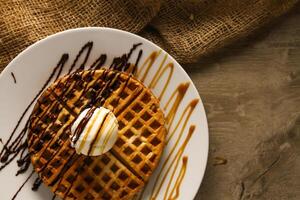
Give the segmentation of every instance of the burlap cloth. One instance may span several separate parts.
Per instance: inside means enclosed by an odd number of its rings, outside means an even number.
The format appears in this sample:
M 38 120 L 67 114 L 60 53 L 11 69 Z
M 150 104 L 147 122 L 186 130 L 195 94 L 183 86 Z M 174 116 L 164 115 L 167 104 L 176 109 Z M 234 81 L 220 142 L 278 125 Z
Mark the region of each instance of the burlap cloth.
M 247 35 L 267 23 L 291 9 L 298 0 L 193 0 L 186 1 L 178 0 L 153 1 L 143 0 L 56 1 L 44 0 L 0 0 L 0 71 L 19 53 L 25 48 L 36 41 L 51 34 L 71 28 L 90 26 L 102 26 L 118 28 L 139 34 L 155 42 L 167 51 L 186 67 L 200 92 L 208 115 L 211 142 L 209 160 L 206 175 L 196 199 L 300 199 L 300 122 L 296 120 L 300 114 L 300 74 L 299 63 L 300 47 L 299 40 L 289 42 L 286 48 L 278 48 L 278 44 L 253 46 L 250 52 L 245 56 L 238 51 L 234 52 L 234 47 L 223 49 L 221 58 L 211 53 L 238 39 L 245 39 Z M 300 34 L 300 27 L 298 24 L 290 34 L 291 37 Z M 241 54 L 238 58 L 232 56 L 226 57 L 226 50 L 233 51 L 233 54 Z M 243 59 L 249 59 L 249 65 L 242 65 L 237 61 Z M 269 37 L 269 44 L 273 42 L 275 38 Z M 299 16 L 295 22 L 299 24 Z M 276 25 L 268 28 L 276 29 Z M 250 48 L 248 43 L 245 48 Z

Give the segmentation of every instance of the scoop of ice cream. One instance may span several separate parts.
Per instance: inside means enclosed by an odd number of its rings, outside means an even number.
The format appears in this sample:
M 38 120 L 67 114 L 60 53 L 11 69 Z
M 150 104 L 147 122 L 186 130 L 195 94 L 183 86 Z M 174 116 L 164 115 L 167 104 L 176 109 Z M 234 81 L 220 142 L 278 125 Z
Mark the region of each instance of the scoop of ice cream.
M 110 150 L 113 146 L 117 139 L 118 133 L 118 122 L 116 118 L 112 112 L 104 107 L 98 108 L 92 108 L 86 109 L 82 112 L 80 114 L 73 124 L 71 128 L 71 146 L 76 149 L 77 154 L 82 154 L 90 156 L 98 156 Z

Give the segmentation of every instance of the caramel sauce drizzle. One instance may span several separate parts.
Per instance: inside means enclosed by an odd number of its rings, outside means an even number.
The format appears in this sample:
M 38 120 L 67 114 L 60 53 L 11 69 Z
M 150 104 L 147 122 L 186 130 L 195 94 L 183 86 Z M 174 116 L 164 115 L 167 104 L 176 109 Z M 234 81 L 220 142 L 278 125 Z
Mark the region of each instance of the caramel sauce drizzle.
M 160 51 L 155 51 L 151 53 L 149 57 L 145 60 L 140 69 L 139 68 L 136 74 L 136 78 L 137 77 L 143 76 L 139 79 L 141 82 L 144 82 L 149 72 L 149 71 L 153 64 L 161 53 L 161 49 Z M 146 64 L 147 66 L 143 75 L 141 75 L 142 71 L 145 68 Z
M 166 180 L 168 175 L 173 167 L 174 167 L 174 170 L 176 170 L 179 162 L 189 141 L 193 134 L 195 129 L 195 127 L 193 124 L 190 128 L 188 133 L 184 141 L 177 151 L 173 159 L 171 159 L 173 153 L 174 153 L 177 146 L 179 142 L 181 137 L 178 138 L 175 145 L 174 145 L 163 164 L 155 180 L 154 185 L 156 187 L 153 187 L 150 197 L 151 200 L 155 200 L 159 194 L 162 188 L 162 187 Z M 168 185 L 172 183 L 173 179 L 172 176 L 171 178 Z M 166 172 L 163 174 L 164 170 Z M 165 191 L 167 193 L 168 191 L 169 190 Z M 168 163 L 170 163 L 169 165 L 168 167 Z M 183 134 L 179 135 L 182 136 L 182 135 Z
M 175 116 L 174 113 L 176 113 L 181 102 L 189 86 L 189 82 L 185 82 L 187 83 L 181 83 L 172 94 L 168 101 L 164 107 L 164 110 L 166 110 L 169 106 L 172 100 L 175 99 L 173 104 L 170 110 L 166 115 L 166 121 L 169 126 L 171 126 L 173 122 Z
M 183 121 L 183 125 L 180 132 L 181 133 L 185 130 L 187 123 L 195 108 L 199 101 L 199 99 L 193 99 L 184 110 L 181 115 L 179 120 L 174 129 L 171 132 L 170 125 L 168 132 L 170 132 L 166 142 L 167 145 L 173 137 L 175 133 L 179 127 L 179 126 Z M 175 111 L 173 115 L 177 114 L 176 113 Z M 185 116 L 185 120 L 183 120 L 184 118 Z M 180 134 L 179 137 L 181 137 Z
M 90 147 L 88 155 L 90 155 L 91 152 L 92 154 L 95 150 L 94 144 L 99 140 L 100 140 L 101 136 L 103 132 L 102 130 L 105 129 L 106 125 L 106 120 L 110 119 L 109 118 L 109 114 L 106 114 L 104 117 L 102 122 L 93 141 Z
M 159 67 L 148 86 L 148 88 L 153 89 L 156 87 L 158 82 L 167 71 L 169 69 L 167 76 L 166 82 L 164 85 L 162 90 L 158 96 L 158 99 L 161 100 L 167 88 L 168 87 L 174 71 L 174 64 L 172 63 L 167 63 L 165 66 L 164 64 L 167 58 L 167 54 L 166 54 L 163 59 L 159 66 Z M 147 77 L 150 70 L 150 69 L 154 63 L 161 53 L 161 49 L 160 51 L 156 51 L 152 52 L 148 58 L 145 61 L 136 75 L 139 79 L 140 77 L 141 82 L 145 82 L 145 78 Z M 144 71 L 143 75 L 141 75 L 142 71 Z
M 165 115 L 168 133 L 167 134 L 166 145 L 177 135 L 176 140 L 166 158 L 163 162 L 160 170 L 154 182 L 150 197 L 151 200 L 155 200 L 161 191 L 162 187 L 167 180 L 167 178 L 173 168 L 172 174 L 167 185 L 167 189 L 164 193 L 164 199 L 167 200 L 171 199 L 174 200 L 179 197 L 180 187 L 185 175 L 187 166 L 187 157 L 183 158 L 181 171 L 179 173 L 174 186 L 169 195 L 171 185 L 173 182 L 175 174 L 186 147 L 195 129 L 194 125 L 190 126 L 189 131 L 184 141 L 179 148 L 175 154 L 175 152 L 179 145 L 180 141 L 184 134 L 188 121 L 199 101 L 199 99 L 193 99 L 185 108 L 181 114 L 174 128 L 173 127 L 175 116 L 190 85 L 189 81 L 184 83 L 180 83 L 173 92 L 163 108 L 164 110 L 168 110 Z M 169 86 L 174 70 L 174 63 L 169 63 L 165 64 L 167 59 L 167 54 L 166 54 L 159 65 L 158 69 L 153 76 L 148 87 L 151 89 L 155 89 L 163 76 L 167 76 L 166 81 L 158 97 L 160 101 L 165 96 L 165 92 Z M 142 82 L 144 82 L 149 73 L 150 69 L 160 55 L 162 51 L 153 51 L 141 66 L 136 75 Z M 137 199 L 143 199 L 145 189 L 143 190 Z M 182 126 L 179 131 L 180 125 Z M 175 156 L 173 156 L 174 152 Z
M 185 176 L 188 162 L 188 157 L 186 156 L 185 155 L 182 159 L 182 165 L 178 176 L 175 182 L 175 184 L 168 198 L 166 199 L 171 200 L 176 200 L 179 196 L 180 192 L 180 188 L 183 180 Z
M 94 111 L 92 115 L 90 118 L 90 119 L 93 118 L 91 122 L 90 126 L 86 127 L 87 128 L 86 132 L 87 131 L 85 135 L 84 136 L 83 140 L 80 145 L 79 148 L 79 152 L 82 151 L 83 148 L 86 143 L 87 138 L 90 133 L 91 129 L 92 129 L 93 125 L 97 119 L 99 115 L 99 112 L 95 113 L 97 114 L 94 113 L 96 111 Z M 81 132 L 82 135 L 83 131 L 83 129 Z M 102 127 L 103 122 L 101 125 Z M 97 116 L 92 116 L 95 115 L 96 115 Z
M 117 125 L 112 125 L 109 130 L 107 135 L 106 135 L 104 139 L 103 146 L 101 148 L 101 152 L 103 153 L 106 146 L 108 142 L 111 137 L 113 130 Z

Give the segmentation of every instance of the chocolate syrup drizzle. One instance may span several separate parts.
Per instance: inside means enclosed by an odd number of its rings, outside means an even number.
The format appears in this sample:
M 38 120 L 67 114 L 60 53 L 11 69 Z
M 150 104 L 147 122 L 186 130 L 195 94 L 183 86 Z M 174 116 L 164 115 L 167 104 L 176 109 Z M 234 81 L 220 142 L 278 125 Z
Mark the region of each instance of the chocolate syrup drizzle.
M 69 56 L 66 52 L 61 58 L 57 65 L 53 69 L 50 75 L 36 95 L 24 110 L 16 124 L 8 139 L 0 152 L 0 172 L 19 156 L 17 162 L 19 169 L 16 174 L 16 176 L 27 171 L 30 165 L 30 155 L 26 152 L 28 145 L 26 138 L 26 134 L 30 123 L 29 117 L 25 124 L 25 125 L 17 135 L 17 131 L 29 110 L 41 94 L 53 79 L 56 81 L 61 75 Z M 95 96 L 87 107 L 91 107 L 96 104 L 103 104 L 105 100 L 116 85 L 116 80 L 118 79 L 119 73 L 114 73 L 109 78 L 108 71 L 104 71 L 102 79 L 103 78 L 108 80 L 103 89 L 98 93 Z M 69 69 L 67 75 L 72 73 L 80 57 L 85 54 L 84 60 L 81 64 L 70 77 L 71 80 L 75 76 L 77 72 L 84 70 L 92 49 L 93 47 L 93 42 L 87 42 L 81 49 L 77 55 Z M 109 68 L 118 71 L 125 71 L 129 70 L 130 66 L 129 60 L 132 54 L 142 43 L 138 43 L 133 45 L 129 52 L 124 54 L 120 57 L 115 57 Z M 90 69 L 92 74 L 95 73 L 95 70 L 100 69 L 105 63 L 107 58 L 107 54 L 101 54 L 88 69 Z M 70 157 L 71 158 L 61 171 L 62 175 L 79 157 L 75 155 Z M 16 198 L 18 194 L 24 186 L 34 174 L 34 169 L 12 198 L 12 200 Z M 35 179 L 32 190 L 37 191 L 42 182 L 43 181 L 39 177 Z M 143 52 L 144 51 L 140 50 L 134 66 L 131 73 L 134 73 L 141 57 Z M 61 178 L 59 174 L 56 179 L 50 184 L 53 185 Z M 78 174 L 83 169 L 85 165 L 81 165 L 83 166 L 78 170 Z M 65 87 L 62 94 L 66 93 L 68 87 Z M 131 76 L 131 74 L 125 83 L 127 84 Z M 75 139 L 78 140 L 79 136 L 75 135 Z M 57 97 L 62 102 L 64 101 L 59 97 Z M 55 194 L 52 199 L 55 199 Z M 2 138 L 0 141 L 2 144 Z
M 11 75 L 13 79 L 15 84 L 17 83 L 16 78 L 13 72 L 11 72 Z
M 155 200 L 158 194 L 161 190 L 162 185 L 166 182 L 168 190 L 164 192 L 164 199 L 177 199 L 179 195 L 180 186 L 185 174 L 188 157 L 183 156 L 184 150 L 188 142 L 195 127 L 191 126 L 188 134 L 177 152 L 174 150 L 179 145 L 179 141 L 183 135 L 188 120 L 199 100 L 197 99 L 192 100 L 186 107 L 181 116 L 177 125 L 171 130 L 175 114 L 189 86 L 189 83 L 180 83 L 169 99 L 164 109 L 168 107 L 173 98 L 174 101 L 166 117 L 169 132 L 167 142 L 174 136 L 175 130 L 180 132 L 176 139 L 176 145 L 172 146 L 172 151 L 167 155 L 167 159 L 162 164 L 163 166 L 155 180 L 156 183 L 152 189 L 152 193 L 150 198 Z M 26 151 L 28 144 L 23 141 L 29 124 L 28 120 L 24 127 L 14 140 L 12 139 L 26 114 L 31 106 L 51 81 L 56 80 L 60 77 L 63 69 L 68 58 L 68 54 L 64 54 L 59 62 L 52 72 L 50 76 L 36 96 L 24 111 L 6 143 L 0 153 L 0 172 L 19 155 L 17 162 L 20 168 L 16 175 L 23 173 L 27 170 L 30 164 L 30 159 L 29 155 Z M 133 74 L 137 73 L 137 77 L 143 81 L 148 74 L 150 68 L 161 53 L 154 51 L 145 61 L 139 70 L 136 70 L 143 52 L 144 51 L 140 50 L 134 66 L 128 62 L 130 57 L 134 51 L 141 43 L 134 45 L 127 55 L 125 54 L 120 57 L 114 58 L 109 68 L 114 70 L 131 72 L 125 84 L 125 87 Z M 104 71 L 100 78 L 105 80 L 105 85 L 100 86 L 104 89 L 95 93 L 86 108 L 102 105 L 111 92 L 113 88 L 117 87 L 117 81 L 120 73 L 113 73 L 109 75 L 108 71 Z M 81 49 L 69 69 L 68 74 L 75 71 L 70 77 L 71 80 L 79 72 L 83 70 L 88 60 L 93 46 L 93 42 L 87 42 Z M 171 76 L 173 75 L 173 64 L 169 63 L 165 64 L 168 55 L 165 55 L 156 74 L 152 78 L 152 82 L 147 86 L 154 89 L 163 74 L 168 74 L 165 85 L 159 96 L 160 101 L 165 96 L 164 93 L 169 85 Z M 107 58 L 106 54 L 101 54 L 88 69 L 91 69 L 91 75 L 105 64 Z M 80 157 L 74 154 L 60 172 L 60 175 L 50 184 L 54 185 L 62 180 L 58 177 L 66 172 L 71 165 Z M 183 163 L 181 167 L 180 172 L 172 189 L 170 184 L 173 181 L 176 170 L 181 159 Z M 38 177 L 34 182 L 32 190 L 37 190 L 43 181 Z M 12 199 L 14 199 L 35 172 L 32 172 L 16 193 Z M 85 56 L 82 64 L 76 70 L 77 62 L 81 56 Z M 84 163 L 77 171 L 76 178 L 85 167 Z M 166 176 L 171 173 L 173 178 L 167 181 Z M 60 96 L 56 96 L 60 103 L 64 103 Z M 61 97 L 66 92 L 68 87 L 64 87 Z M 180 122 L 184 126 L 178 131 Z M 139 199 L 144 197 L 142 192 Z M 53 200 L 57 197 L 54 195 L 52 199 Z M 176 155 L 171 159 L 172 154 Z M 65 195 L 67 196 L 69 192 L 68 190 Z M 140 71 L 144 71 L 143 75 Z M 43 133 L 39 136 L 42 137 Z M 2 143 L 1 137 L 0 142 Z M 54 80 L 55 73 L 56 76 Z
M 90 109 L 85 116 L 78 125 L 78 126 L 74 132 L 74 144 L 76 144 L 80 137 L 82 132 L 83 132 L 83 130 L 88 122 L 92 116 L 94 112 L 96 109 L 96 107 L 94 107 Z

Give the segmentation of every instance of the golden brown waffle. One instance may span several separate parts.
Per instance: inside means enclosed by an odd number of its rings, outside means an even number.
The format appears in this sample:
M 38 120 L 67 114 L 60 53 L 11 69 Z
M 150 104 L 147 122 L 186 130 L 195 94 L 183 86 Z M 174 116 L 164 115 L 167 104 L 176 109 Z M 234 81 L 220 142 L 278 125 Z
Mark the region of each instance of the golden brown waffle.
M 50 86 L 40 97 L 31 116 L 30 130 L 28 136 L 29 151 L 34 168 L 47 186 L 58 196 L 65 199 L 82 199 L 86 200 L 111 199 L 131 199 L 143 187 L 158 164 L 163 149 L 166 132 L 164 125 L 164 116 L 159 107 L 159 102 L 148 88 L 130 75 L 124 73 L 101 69 L 94 71 L 83 71 L 63 77 Z M 70 145 L 70 127 L 82 110 L 93 105 L 98 106 L 103 106 L 111 110 L 116 116 L 119 122 L 119 136 L 113 148 L 105 154 L 97 157 L 89 157 L 76 154 L 75 150 Z

